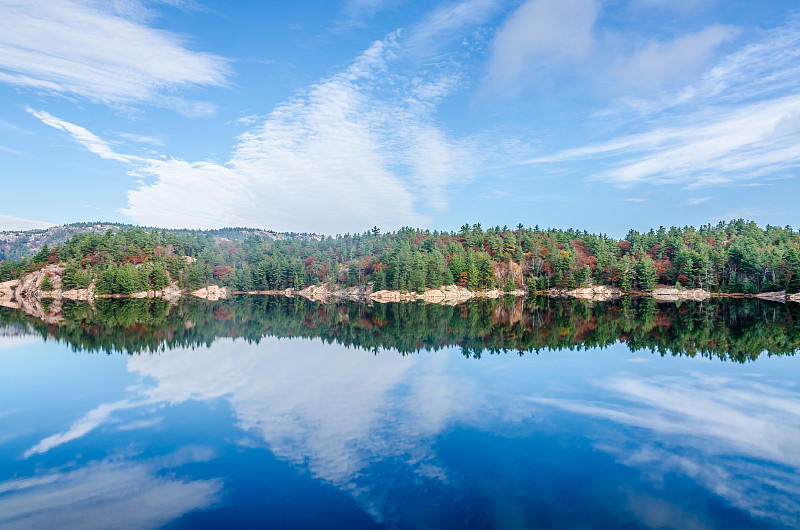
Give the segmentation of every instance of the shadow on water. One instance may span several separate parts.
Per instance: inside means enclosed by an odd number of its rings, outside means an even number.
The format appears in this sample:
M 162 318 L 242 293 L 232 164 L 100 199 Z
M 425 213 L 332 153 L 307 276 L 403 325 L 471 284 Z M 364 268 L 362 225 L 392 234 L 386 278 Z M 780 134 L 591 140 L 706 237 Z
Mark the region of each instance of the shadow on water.
M 766 302 L 754 299 L 723 299 L 701 302 L 658 303 L 649 298 L 597 302 L 539 297 L 525 299 L 475 300 L 455 306 L 414 303 L 375 304 L 370 306 L 354 303 L 324 304 L 300 298 L 241 296 L 216 302 L 183 298 L 175 306 L 159 299 L 118 300 L 100 298 L 93 303 L 65 301 L 55 323 L 46 323 L 15 310 L 0 310 L 0 323 L 6 331 L 26 327 L 44 338 L 67 342 L 75 351 L 142 353 L 182 347 L 208 346 L 218 337 L 240 338 L 256 343 L 265 337 L 292 338 L 314 338 L 373 351 L 392 349 L 404 354 L 458 345 L 467 357 L 506 352 L 524 353 L 545 350 L 603 348 L 622 341 L 633 351 L 647 349 L 663 355 L 709 356 L 743 363 L 763 355 L 793 355 L 800 347 L 800 305 Z

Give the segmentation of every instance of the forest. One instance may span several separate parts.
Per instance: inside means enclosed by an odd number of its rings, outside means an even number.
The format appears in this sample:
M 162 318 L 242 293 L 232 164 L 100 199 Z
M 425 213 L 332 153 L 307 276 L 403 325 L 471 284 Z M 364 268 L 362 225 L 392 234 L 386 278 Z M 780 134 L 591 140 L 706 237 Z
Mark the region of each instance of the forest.
M 363 233 L 328 236 L 291 235 L 279 239 L 257 236 L 238 239 L 220 236 L 225 231 L 173 231 L 137 228 L 108 229 L 105 233 L 78 233 L 51 248 L 46 245 L 33 256 L 0 262 L 0 281 L 17 278 L 55 262 L 63 266 L 62 289 L 87 287 L 94 281 L 95 292 L 126 294 L 149 289 L 159 289 L 174 281 L 180 288 L 192 290 L 212 283 L 240 291 L 296 289 L 323 283 L 346 286 L 370 285 L 374 291 L 385 289 L 415 291 L 455 284 L 475 290 L 492 288 L 538 292 L 553 288 L 572 288 L 584 285 L 610 285 L 628 292 L 649 292 L 658 284 L 704 289 L 718 293 L 800 292 L 800 234 L 790 227 L 760 226 L 741 219 L 715 225 L 666 229 L 662 227 L 642 233 L 632 230 L 621 240 L 585 231 L 498 226 L 485 229 L 479 224 L 463 225 L 458 232 L 435 231 L 407 228 L 383 234 L 377 227 Z

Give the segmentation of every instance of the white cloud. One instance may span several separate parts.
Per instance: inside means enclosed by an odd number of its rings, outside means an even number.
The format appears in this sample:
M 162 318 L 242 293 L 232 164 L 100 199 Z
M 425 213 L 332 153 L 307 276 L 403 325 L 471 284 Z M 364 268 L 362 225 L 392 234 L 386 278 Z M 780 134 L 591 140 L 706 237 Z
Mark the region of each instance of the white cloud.
M 157 138 L 151 136 L 135 134 L 131 133 L 118 133 L 118 136 L 134 142 L 141 143 L 145 143 L 159 146 L 163 146 L 165 145 L 163 141 Z
M 698 205 L 706 202 L 712 198 L 707 196 L 706 197 L 702 197 L 690 198 L 686 200 L 686 204 L 691 206 L 692 205 Z
M 0 214 L 0 231 L 9 231 L 28 230 L 49 228 L 56 225 L 54 223 L 17 217 L 9 215 Z
M 606 159 L 612 168 L 595 173 L 592 178 L 623 187 L 641 183 L 662 184 L 685 183 L 696 187 L 731 183 L 735 181 L 754 179 L 785 171 L 800 163 L 800 144 L 797 132 L 784 133 L 779 126 L 788 116 L 794 116 L 800 109 L 800 95 L 724 109 L 717 109 L 687 114 L 684 125 L 654 129 L 650 132 L 620 138 L 607 142 L 568 150 L 527 161 L 532 164 L 542 164 L 577 161 L 589 158 Z
M 612 59 L 610 66 L 603 72 L 608 84 L 615 90 L 630 88 L 647 88 L 665 85 L 675 85 L 685 81 L 708 63 L 717 47 L 721 44 L 732 39 L 740 33 L 732 26 L 712 25 L 698 32 L 679 36 L 670 41 L 664 42 L 650 39 L 629 55 L 619 55 Z
M 529 0 L 514 12 L 499 31 L 494 39 L 489 66 L 489 79 L 492 84 L 499 85 L 514 81 L 531 70 L 535 71 L 555 61 L 573 61 L 586 58 L 594 49 L 593 28 L 598 15 L 600 6 L 598 0 Z
M 435 10 L 421 22 L 410 29 L 402 51 L 418 59 L 431 57 L 440 53 L 442 49 L 456 41 L 463 40 L 467 29 L 478 25 L 484 22 L 501 7 L 500 3 L 490 0 L 466 0 L 459 2 L 447 4 Z
M 141 12 L 141 6 L 123 10 L 124 17 L 114 7 L 125 3 L 107 4 L 76 0 L 53 2 L 45 0 L 1 0 L 0 5 L 3 15 L 0 19 L 0 82 L 66 95 L 73 94 L 98 102 L 113 103 L 145 102 L 173 107 L 184 113 L 204 113 L 210 109 L 204 104 L 188 102 L 174 96 L 174 89 L 205 85 L 223 85 L 228 74 L 227 61 L 214 55 L 189 50 L 176 34 L 142 25 L 134 15 Z
M 479 155 L 464 142 L 452 139 L 434 123 L 433 115 L 439 102 L 459 85 L 448 72 L 430 71 L 412 78 L 387 70 L 398 46 L 395 34 L 386 39 L 375 43 L 342 72 L 311 86 L 306 92 L 276 107 L 262 123 L 241 135 L 228 162 L 193 162 L 176 159 L 146 158 L 114 152 L 110 143 L 84 129 L 43 112 L 29 111 L 46 124 L 71 134 L 86 148 L 104 158 L 127 162 L 136 166 L 129 173 L 139 179 L 139 187 L 128 193 L 128 206 L 121 211 L 138 223 L 156 226 L 209 228 L 236 225 L 255 226 L 279 230 L 331 233 L 360 232 L 374 225 L 387 229 L 408 225 L 426 225 L 428 220 L 418 210 L 440 211 L 446 207 L 448 187 L 472 175 Z
M 118 154 L 111 147 L 110 143 L 98 137 L 83 127 L 73 124 L 57 118 L 44 111 L 36 111 L 28 107 L 26 110 L 45 124 L 56 129 L 66 132 L 72 136 L 89 151 L 105 159 L 114 160 L 129 163 L 133 160 L 142 160 L 138 157 Z
M 589 178 L 624 187 L 645 183 L 660 184 L 678 184 L 693 188 L 747 183 L 786 174 L 800 163 L 800 94 L 796 91 L 800 77 L 800 21 L 792 18 L 787 25 L 766 33 L 762 39 L 724 57 L 696 82 L 675 91 L 664 91 L 649 99 L 626 99 L 598 119 L 621 121 L 626 120 L 635 128 L 648 127 L 645 132 L 617 136 L 610 139 L 541 156 L 527 162 L 539 166 L 594 161 L 596 169 Z
M 682 82 L 706 65 L 720 45 L 738 35 L 738 29 L 729 26 L 711 25 L 696 33 L 676 34 L 670 39 L 658 39 L 629 32 L 623 33 L 605 23 L 607 11 L 600 0 L 528 0 L 510 15 L 494 38 L 486 81 L 491 90 L 517 90 L 525 84 L 544 84 L 550 81 L 554 72 L 580 76 L 589 79 L 591 83 L 613 93 L 623 93 L 627 90 L 651 89 Z
M 221 480 L 184 481 L 170 477 L 153 464 L 106 460 L 92 463 L 81 468 L 65 471 L 51 471 L 24 478 L 17 478 L 0 483 L 0 525 L 4 528 L 124 528 L 128 529 L 160 527 L 189 511 L 207 507 L 218 500 L 222 487 Z

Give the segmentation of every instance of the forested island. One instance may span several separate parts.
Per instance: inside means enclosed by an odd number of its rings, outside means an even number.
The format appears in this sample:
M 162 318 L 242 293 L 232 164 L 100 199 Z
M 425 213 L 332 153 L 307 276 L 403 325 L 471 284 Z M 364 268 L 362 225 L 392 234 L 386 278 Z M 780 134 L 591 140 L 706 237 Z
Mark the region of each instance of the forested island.
M 276 237 L 252 234 L 252 230 L 197 231 L 111 226 L 104 232 L 76 232 L 66 242 L 40 248 L 34 255 L 0 262 L 0 280 L 6 288 L 39 271 L 31 288 L 45 298 L 48 293 L 87 290 L 90 295 L 130 295 L 138 293 L 188 292 L 211 285 L 237 292 L 301 291 L 311 286 L 325 286 L 331 290 L 354 287 L 371 292 L 386 290 L 417 293 L 452 285 L 467 291 L 495 290 L 518 294 L 554 292 L 588 286 L 606 286 L 622 293 L 644 294 L 664 285 L 681 289 L 701 289 L 717 295 L 752 295 L 768 292 L 800 293 L 800 231 L 767 225 L 766 229 L 742 219 L 716 225 L 652 230 L 642 233 L 631 230 L 623 240 L 576 230 L 494 227 L 485 229 L 479 224 L 462 226 L 457 233 L 406 228 L 383 234 L 377 227 L 363 233 L 328 236 L 292 234 Z

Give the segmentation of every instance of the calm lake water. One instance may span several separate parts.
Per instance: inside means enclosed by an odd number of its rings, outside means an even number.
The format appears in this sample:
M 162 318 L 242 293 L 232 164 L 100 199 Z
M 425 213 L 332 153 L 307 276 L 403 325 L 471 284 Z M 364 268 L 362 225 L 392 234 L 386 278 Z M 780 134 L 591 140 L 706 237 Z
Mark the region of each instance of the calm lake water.
M 101 301 L 55 308 L 60 323 L 47 324 L 5 309 L 0 316 L 0 528 L 177 528 L 192 527 L 363 528 L 798 528 L 800 523 L 800 361 L 793 353 L 800 345 L 799 306 L 750 302 L 657 305 L 648 300 L 598 304 L 545 300 L 483 302 L 454 308 L 413 304 L 366 307 L 351 304 L 327 307 L 302 300 L 242 298 L 225 302 L 184 301 L 174 308 L 157 301 Z

